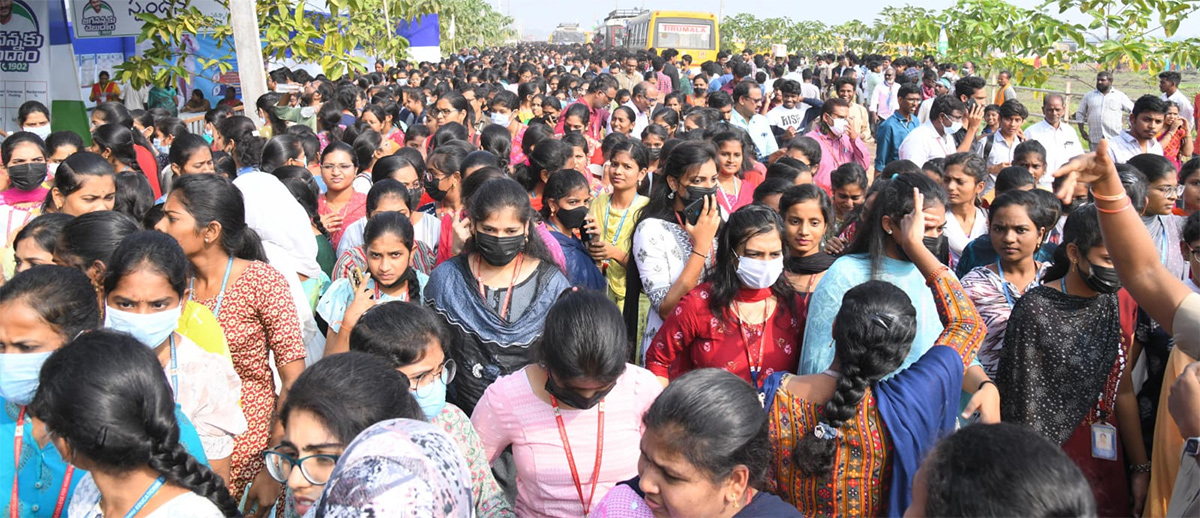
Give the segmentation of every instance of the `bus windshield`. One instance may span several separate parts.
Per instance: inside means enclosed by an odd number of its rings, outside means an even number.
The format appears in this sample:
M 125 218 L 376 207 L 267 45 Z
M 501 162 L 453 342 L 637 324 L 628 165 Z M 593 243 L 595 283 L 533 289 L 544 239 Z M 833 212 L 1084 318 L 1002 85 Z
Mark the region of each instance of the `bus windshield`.
M 714 41 L 712 34 L 712 22 L 707 20 L 691 19 L 659 18 L 657 26 L 655 45 L 661 48 L 715 50 Z

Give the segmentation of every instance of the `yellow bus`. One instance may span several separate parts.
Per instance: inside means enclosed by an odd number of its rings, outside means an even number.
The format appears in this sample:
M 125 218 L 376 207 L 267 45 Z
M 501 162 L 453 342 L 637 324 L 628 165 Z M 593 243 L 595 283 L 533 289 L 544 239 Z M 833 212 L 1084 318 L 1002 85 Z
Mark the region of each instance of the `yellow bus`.
M 719 31 L 717 18 L 714 14 L 705 12 L 665 11 L 646 11 L 627 22 L 625 47 L 644 49 L 653 48 L 660 52 L 665 49 L 673 48 L 679 51 L 680 55 L 691 55 L 695 65 L 715 59 L 719 45 L 718 37 Z

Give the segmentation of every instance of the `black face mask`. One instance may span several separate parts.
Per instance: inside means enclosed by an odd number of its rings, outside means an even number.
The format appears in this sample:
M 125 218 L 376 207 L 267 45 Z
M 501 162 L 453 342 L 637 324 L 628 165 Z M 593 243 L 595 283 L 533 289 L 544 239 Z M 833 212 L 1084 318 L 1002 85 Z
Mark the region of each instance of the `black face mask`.
M 557 217 L 564 227 L 562 230 L 567 231 L 572 229 L 581 227 L 589 211 L 588 206 L 582 206 L 574 209 L 566 210 L 558 210 Z
M 485 233 L 477 232 L 474 237 L 476 246 L 483 259 L 493 266 L 504 266 L 510 263 L 524 249 L 527 237 L 523 234 L 515 236 L 500 237 Z
M 589 398 L 585 398 L 574 392 L 559 386 L 554 382 L 552 377 L 547 372 L 547 380 L 544 387 L 547 392 L 561 402 L 571 407 L 582 410 L 587 410 L 597 405 L 615 387 L 615 383 L 603 390 L 599 391 Z
M 434 200 L 439 202 L 445 199 L 447 191 L 440 190 L 439 183 L 437 180 L 423 180 L 424 191 Z
M 686 204 L 708 196 L 715 196 L 717 189 L 715 186 L 710 188 L 704 188 L 692 186 L 686 186 L 687 197 L 683 200 Z
M 657 160 L 660 157 L 662 149 L 661 147 L 650 147 L 646 149 L 649 152 L 651 161 Z
M 416 212 L 420 204 L 420 202 L 425 191 L 424 187 L 406 187 L 406 194 L 407 202 L 410 212 Z M 444 192 L 441 197 L 444 198 Z M 433 198 L 432 194 L 430 198 Z
M 1084 274 L 1077 264 L 1076 269 L 1084 283 L 1092 290 L 1104 294 L 1110 294 L 1115 293 L 1120 289 L 1122 285 L 1116 270 L 1112 268 L 1095 265 L 1086 259 L 1083 260 L 1089 265 L 1089 274 Z
M 47 164 L 43 162 L 39 163 L 31 162 L 13 166 L 7 168 L 10 179 L 11 186 L 17 190 L 26 191 L 32 190 L 38 187 L 45 181 L 47 174 Z
M 927 236 L 922 239 L 923 245 L 943 264 L 948 265 L 950 261 L 950 256 L 949 252 L 948 239 L 945 235 L 938 237 L 931 237 Z

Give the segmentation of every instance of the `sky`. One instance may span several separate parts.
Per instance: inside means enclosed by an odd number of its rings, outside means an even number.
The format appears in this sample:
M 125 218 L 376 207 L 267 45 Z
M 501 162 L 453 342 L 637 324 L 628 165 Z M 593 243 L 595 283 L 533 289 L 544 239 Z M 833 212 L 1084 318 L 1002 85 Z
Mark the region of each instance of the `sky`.
M 719 14 L 722 0 L 662 0 L 636 1 L 624 0 L 588 2 L 580 4 L 558 0 L 488 0 L 494 5 L 499 1 L 503 13 L 511 12 L 526 33 L 543 39 L 560 23 L 580 23 L 581 27 L 591 27 L 596 20 L 601 20 L 613 9 L 643 8 L 658 10 L 706 11 Z M 816 1 L 800 3 L 793 0 L 725 0 L 725 16 L 746 12 L 760 18 L 787 16 L 795 20 L 814 19 L 832 25 L 855 19 L 871 24 L 881 10 L 887 6 L 913 4 L 932 9 L 944 9 L 955 4 L 955 0 L 925 0 L 918 3 L 892 0 L 855 0 L 849 3 Z M 1177 35 L 1184 37 L 1200 36 L 1200 15 L 1194 15 L 1182 23 Z M 1041 4 L 1041 0 L 1008 0 L 1012 4 L 1026 8 L 1034 8 Z M 1078 12 L 1064 15 L 1067 20 L 1081 22 L 1087 19 Z

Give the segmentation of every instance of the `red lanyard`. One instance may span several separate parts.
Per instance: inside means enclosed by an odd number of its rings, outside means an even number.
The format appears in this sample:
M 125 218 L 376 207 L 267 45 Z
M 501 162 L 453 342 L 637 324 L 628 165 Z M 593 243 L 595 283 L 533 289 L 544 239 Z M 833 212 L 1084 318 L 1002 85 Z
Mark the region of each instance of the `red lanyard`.
M 758 376 L 762 369 L 764 362 L 764 353 L 765 337 L 769 323 L 767 311 L 769 306 L 769 298 L 764 305 L 762 326 L 762 330 L 758 338 L 758 362 L 756 366 L 751 350 L 751 341 L 750 336 L 752 332 L 748 327 L 744 319 L 737 311 L 735 306 L 733 306 L 735 315 L 739 320 L 739 331 L 745 348 L 752 384 L 756 390 L 761 390 L 761 387 Z
M 23 427 L 25 418 L 26 408 L 21 407 L 16 425 L 14 441 L 14 460 L 15 464 L 13 488 L 10 503 L 10 518 L 19 518 L 19 492 L 18 479 L 24 431 Z M 57 518 L 61 516 L 70 488 L 70 482 L 73 476 L 74 466 L 68 463 L 54 512 L 53 517 Z
M 580 477 L 578 473 L 557 399 L 553 395 L 549 395 L 553 407 L 560 435 L 569 465 L 573 481 L 586 517 L 589 515 L 591 505 L 595 494 L 601 466 L 604 440 L 604 400 L 599 401 L 598 412 L 597 445 L 596 450 L 596 459 L 590 483 L 591 491 L 588 498 L 584 500 Z
M 381 293 L 378 282 L 375 282 L 372 278 L 374 293 L 374 299 L 376 304 L 380 303 L 381 297 Z M 396 300 L 407 302 L 408 300 L 408 292 L 404 290 Z
M 516 259 L 516 263 L 508 289 L 503 302 L 498 312 L 501 319 L 505 319 L 511 302 L 513 289 L 521 270 L 523 259 L 523 253 L 519 253 Z M 480 260 L 477 255 L 475 269 L 477 282 L 479 286 L 480 295 L 484 302 L 487 303 L 485 287 L 480 274 Z

